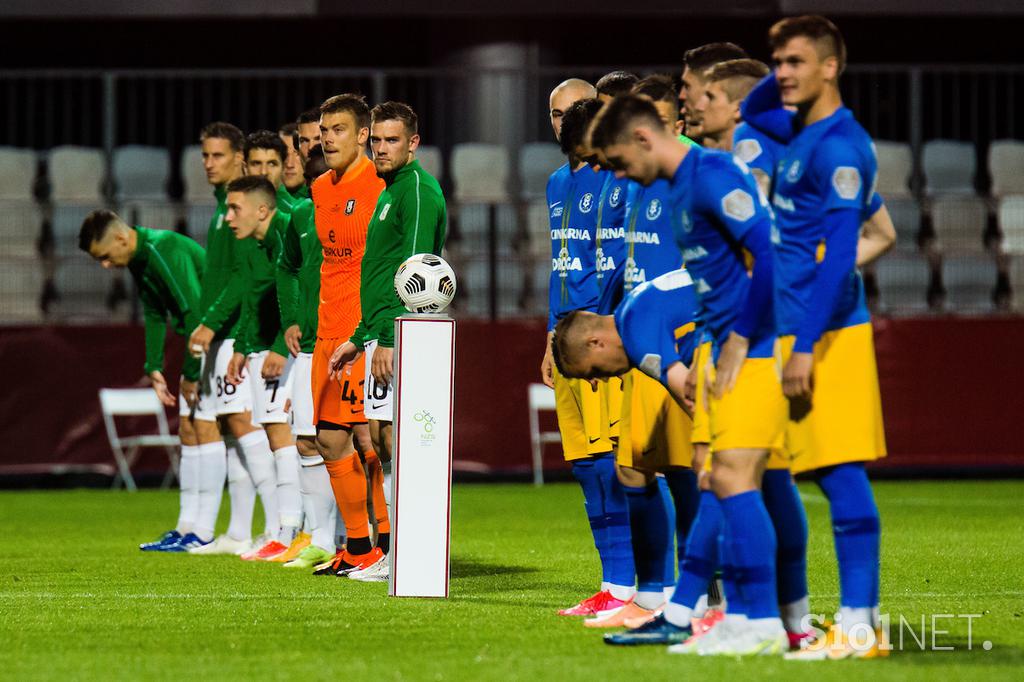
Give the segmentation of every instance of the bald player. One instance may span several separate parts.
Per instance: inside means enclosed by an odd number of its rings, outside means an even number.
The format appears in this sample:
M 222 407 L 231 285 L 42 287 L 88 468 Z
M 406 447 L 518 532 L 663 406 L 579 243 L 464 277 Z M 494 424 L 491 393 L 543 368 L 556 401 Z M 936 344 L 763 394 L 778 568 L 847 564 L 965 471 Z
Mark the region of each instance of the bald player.
M 597 97 L 597 91 L 593 85 L 584 80 L 576 78 L 570 78 L 557 85 L 551 92 L 549 98 L 549 115 L 556 140 L 560 140 L 562 119 L 566 110 L 575 102 L 584 99 L 589 99 Z

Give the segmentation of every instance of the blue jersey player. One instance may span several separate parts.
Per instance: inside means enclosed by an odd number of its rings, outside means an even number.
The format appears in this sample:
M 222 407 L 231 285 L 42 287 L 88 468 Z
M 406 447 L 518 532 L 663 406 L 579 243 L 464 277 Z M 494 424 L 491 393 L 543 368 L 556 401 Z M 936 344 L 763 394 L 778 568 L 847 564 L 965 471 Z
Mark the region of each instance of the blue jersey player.
M 772 306 L 773 286 L 772 217 L 747 168 L 727 154 L 686 146 L 666 132 L 651 101 L 637 97 L 620 97 L 605 107 L 592 128 L 592 143 L 619 173 L 647 185 L 659 177 L 670 180 L 674 229 L 697 295 L 706 332 L 712 341 L 709 406 L 711 431 L 712 487 L 720 503 L 724 522 L 723 565 L 727 567 L 726 596 L 733 607 L 724 624 L 706 635 L 673 649 L 681 653 L 742 655 L 779 652 L 787 642 L 775 598 L 776 536 L 760 492 L 760 473 L 769 454 L 781 441 L 787 408 L 778 379 L 774 354 L 776 341 Z M 752 258 L 752 271 L 748 274 L 747 257 Z
M 813 471 L 830 504 L 840 576 L 841 609 L 836 625 L 813 645 L 791 656 L 810 660 L 884 656 L 887 650 L 878 633 L 880 519 L 863 463 L 886 455 L 872 332 L 861 279 L 857 269 L 862 223 L 873 214 L 873 191 L 877 168 L 871 139 L 841 102 L 838 84 L 847 53 L 839 30 L 824 17 L 806 16 L 779 21 L 769 32 L 776 72 L 757 87 L 744 109 L 750 123 L 791 136 L 777 167 L 773 201 L 777 213 L 779 281 L 778 313 L 785 363 L 782 385 L 793 407 L 786 440 L 795 471 Z M 796 107 L 795 115 L 780 105 Z

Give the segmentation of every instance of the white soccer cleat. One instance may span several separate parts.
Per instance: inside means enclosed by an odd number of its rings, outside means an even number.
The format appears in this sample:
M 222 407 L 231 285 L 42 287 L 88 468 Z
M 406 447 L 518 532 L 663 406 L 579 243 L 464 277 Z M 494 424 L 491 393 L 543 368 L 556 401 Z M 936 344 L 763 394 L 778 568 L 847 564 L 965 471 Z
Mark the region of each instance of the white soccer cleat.
M 777 619 L 758 623 L 752 623 L 745 619 L 730 623 L 727 617 L 718 627 L 714 628 L 696 642 L 696 653 L 702 656 L 724 655 L 731 656 L 779 655 L 788 650 L 788 639 L 781 622 Z
M 384 555 L 379 559 L 365 568 L 350 572 L 347 577 L 353 580 L 365 582 L 388 582 L 390 575 L 390 564 L 388 556 Z
M 189 553 L 200 555 L 240 555 L 253 549 L 251 540 L 236 540 L 225 534 L 223 534 L 207 544 L 193 549 L 188 549 Z

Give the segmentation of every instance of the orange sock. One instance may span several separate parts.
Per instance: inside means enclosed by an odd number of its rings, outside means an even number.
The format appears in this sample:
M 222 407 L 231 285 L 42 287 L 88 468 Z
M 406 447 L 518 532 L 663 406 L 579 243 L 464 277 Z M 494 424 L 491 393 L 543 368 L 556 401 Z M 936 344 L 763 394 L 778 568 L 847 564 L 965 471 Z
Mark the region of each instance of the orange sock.
M 390 533 L 390 524 L 383 484 L 384 482 L 382 466 L 375 451 L 369 451 L 365 456 L 370 474 L 370 485 L 372 492 L 373 506 L 378 529 L 378 533 Z
M 363 554 L 370 551 L 369 536 L 369 522 L 366 503 L 366 479 L 361 462 L 354 452 L 337 461 L 325 461 L 330 478 L 331 485 L 336 501 L 344 519 L 348 538 L 347 545 L 351 554 Z

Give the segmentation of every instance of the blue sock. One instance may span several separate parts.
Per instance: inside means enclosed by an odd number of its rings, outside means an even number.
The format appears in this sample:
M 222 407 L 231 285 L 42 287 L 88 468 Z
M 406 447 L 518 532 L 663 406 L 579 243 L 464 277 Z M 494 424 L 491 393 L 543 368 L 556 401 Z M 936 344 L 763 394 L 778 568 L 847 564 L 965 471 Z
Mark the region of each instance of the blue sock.
M 572 473 L 580 484 L 584 497 L 584 505 L 602 568 L 602 582 L 608 582 L 611 573 L 608 558 L 608 540 L 602 488 L 599 478 L 599 471 L 593 458 L 572 461 Z
M 880 520 L 873 494 L 863 463 L 848 463 L 819 470 L 817 482 L 829 501 L 830 505 L 836 552 L 839 566 L 841 605 L 850 608 L 872 608 L 879 604 L 880 544 Z
M 807 519 L 795 484 L 789 470 L 767 469 L 763 475 L 762 488 L 764 502 L 772 521 L 777 536 L 777 580 L 778 600 L 780 605 L 790 604 L 807 596 L 806 554 L 808 535 Z
M 719 566 L 719 547 L 722 524 L 722 515 L 720 503 L 712 492 L 706 490 L 700 494 L 698 511 L 690 527 L 690 532 L 684 547 L 684 557 L 680 564 L 679 575 L 671 601 L 693 609 L 701 595 L 707 592 L 709 583 Z M 734 612 L 733 605 L 730 601 L 729 608 L 730 613 Z
M 664 479 L 674 502 L 676 517 L 675 527 L 676 531 L 677 555 L 680 570 L 685 557 L 687 540 L 701 501 L 701 493 L 698 488 L 696 472 L 691 469 L 669 469 L 664 475 Z
M 666 512 L 666 550 L 663 557 L 664 568 L 662 581 L 663 593 L 665 588 L 674 586 L 676 582 L 676 572 L 677 562 L 675 548 L 677 529 L 677 513 L 671 491 L 666 478 L 657 476 L 656 480 L 658 487 L 659 494 L 662 500 L 662 504 Z M 685 536 L 682 537 L 681 544 L 685 543 Z
M 635 582 L 635 568 L 629 514 L 629 508 L 624 487 L 616 476 L 614 455 L 608 454 L 595 458 L 603 494 L 606 529 L 608 539 L 607 550 L 609 572 L 606 581 L 614 585 L 632 587 Z
M 671 556 L 670 543 L 671 534 L 667 510 L 657 481 L 652 481 L 649 485 L 642 487 L 623 486 L 628 502 L 633 554 L 635 561 L 638 592 L 663 593 L 666 557 Z
M 736 588 L 740 593 L 747 617 L 751 619 L 778 618 L 779 614 L 776 585 L 775 562 L 777 549 L 775 532 L 759 489 L 720 499 L 725 523 L 725 543 L 731 553 Z M 732 596 L 727 594 L 727 600 L 732 601 Z

